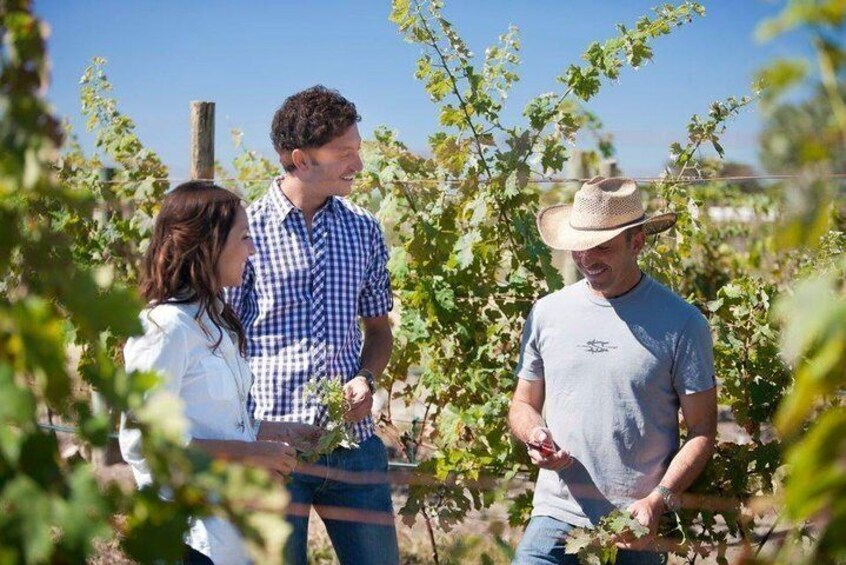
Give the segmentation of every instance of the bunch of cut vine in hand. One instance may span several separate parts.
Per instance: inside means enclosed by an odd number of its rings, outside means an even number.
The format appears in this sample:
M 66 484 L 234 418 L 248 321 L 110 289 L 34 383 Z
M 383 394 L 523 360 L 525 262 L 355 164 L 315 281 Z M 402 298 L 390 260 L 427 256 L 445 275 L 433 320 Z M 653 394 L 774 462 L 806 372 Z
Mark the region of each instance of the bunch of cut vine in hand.
M 586 565 L 602 565 L 608 563 L 615 563 L 618 550 L 616 543 L 622 539 L 632 541 L 646 537 L 649 533 L 649 529 L 628 514 L 619 510 L 615 510 L 608 515 L 602 518 L 595 527 L 581 527 L 573 529 L 567 536 L 565 549 L 568 554 L 576 554 L 581 564 Z
M 308 462 L 313 462 L 322 455 L 329 453 L 339 447 L 351 449 L 359 447 L 347 423 L 343 418 L 349 407 L 349 403 L 345 398 L 343 385 L 340 381 L 333 379 L 323 379 L 318 381 L 312 380 L 306 385 L 305 390 L 306 395 L 315 397 L 318 403 L 325 407 L 327 418 L 323 435 L 321 435 L 315 446 L 301 454 L 302 459 Z

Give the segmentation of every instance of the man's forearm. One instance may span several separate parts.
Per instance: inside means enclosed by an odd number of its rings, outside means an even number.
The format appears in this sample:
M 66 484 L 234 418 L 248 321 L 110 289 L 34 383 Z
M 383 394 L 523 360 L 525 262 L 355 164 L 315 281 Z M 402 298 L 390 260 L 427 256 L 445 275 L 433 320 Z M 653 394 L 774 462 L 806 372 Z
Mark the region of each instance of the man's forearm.
M 538 427 L 546 427 L 546 423 L 540 413 L 534 407 L 527 403 L 519 400 L 513 400 L 509 412 L 509 424 L 513 435 L 520 441 L 525 442 L 529 441 L 532 431 Z
M 231 461 L 240 461 L 249 456 L 251 447 L 250 442 L 239 440 L 195 439 L 191 441 L 190 445 L 198 448 L 205 452 L 213 458 Z
M 308 451 L 314 447 L 324 432 L 321 428 L 309 424 L 294 422 L 286 422 L 262 421 L 258 430 L 257 441 L 270 441 L 285 442 L 302 451 Z
M 361 355 L 361 367 L 370 371 L 375 376 L 379 376 L 385 369 L 390 359 L 393 341 L 392 333 L 390 329 L 379 331 L 371 331 L 365 332 Z
M 688 489 L 704 469 L 714 451 L 715 437 L 699 435 L 688 439 L 672 460 L 660 484 L 676 493 L 681 493 Z

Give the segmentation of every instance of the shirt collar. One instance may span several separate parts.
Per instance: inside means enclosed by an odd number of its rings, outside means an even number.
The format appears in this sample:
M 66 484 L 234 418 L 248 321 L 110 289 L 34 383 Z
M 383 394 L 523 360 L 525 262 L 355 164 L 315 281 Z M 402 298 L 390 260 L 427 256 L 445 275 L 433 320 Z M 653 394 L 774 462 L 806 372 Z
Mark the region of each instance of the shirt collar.
M 281 182 L 284 177 L 280 176 L 273 180 L 269 189 L 271 201 L 273 202 L 279 214 L 282 221 L 284 221 L 292 210 L 299 210 L 289 199 L 284 193 L 281 187 Z M 335 196 L 329 198 L 322 208 L 318 211 L 323 210 L 331 213 L 335 211 L 338 204 Z

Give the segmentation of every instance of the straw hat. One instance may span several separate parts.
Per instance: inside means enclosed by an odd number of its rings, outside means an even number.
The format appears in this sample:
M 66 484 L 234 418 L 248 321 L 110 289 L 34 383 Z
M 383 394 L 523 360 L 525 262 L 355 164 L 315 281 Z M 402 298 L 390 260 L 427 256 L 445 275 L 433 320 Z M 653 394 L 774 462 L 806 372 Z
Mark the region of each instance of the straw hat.
M 605 243 L 624 231 L 635 226 L 642 226 L 647 235 L 662 232 L 673 226 L 676 220 L 676 213 L 666 213 L 649 217 L 645 214 L 640 192 L 634 180 L 622 177 L 608 178 L 597 176 L 584 183 L 576 193 L 572 205 L 559 204 L 543 208 L 536 218 L 542 240 L 551 248 L 561 250 L 583 251 Z

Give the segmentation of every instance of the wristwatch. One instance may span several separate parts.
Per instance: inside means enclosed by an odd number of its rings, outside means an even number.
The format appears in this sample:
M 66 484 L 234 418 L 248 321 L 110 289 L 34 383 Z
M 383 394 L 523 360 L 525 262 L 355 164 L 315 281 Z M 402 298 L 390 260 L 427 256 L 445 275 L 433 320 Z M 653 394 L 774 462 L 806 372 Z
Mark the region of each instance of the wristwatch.
M 658 484 L 653 490 L 658 492 L 661 496 L 666 509 L 673 512 L 678 512 L 681 507 L 681 498 L 668 488 Z
M 355 374 L 354 378 L 359 377 L 363 377 L 366 381 L 371 393 L 374 394 L 376 390 L 375 385 L 375 380 L 374 376 L 372 372 L 365 368 L 362 368 Z

